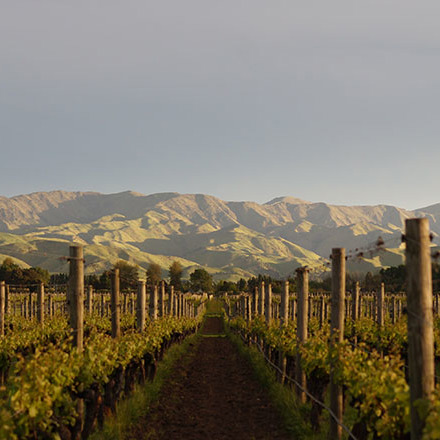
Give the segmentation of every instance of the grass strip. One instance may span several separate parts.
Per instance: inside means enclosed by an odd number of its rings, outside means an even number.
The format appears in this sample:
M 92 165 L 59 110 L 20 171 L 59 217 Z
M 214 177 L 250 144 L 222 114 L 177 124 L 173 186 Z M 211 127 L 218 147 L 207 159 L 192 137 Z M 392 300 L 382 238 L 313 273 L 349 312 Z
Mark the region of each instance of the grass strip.
M 306 421 L 309 416 L 309 406 L 300 404 L 292 388 L 281 384 L 277 381 L 275 373 L 266 363 L 260 352 L 254 347 L 247 347 L 238 336 L 227 330 L 228 336 L 235 345 L 241 356 L 249 362 L 254 370 L 255 376 L 269 395 L 269 397 L 283 418 L 286 427 L 295 439 L 300 440 L 322 440 L 326 437 L 323 432 L 317 433 L 313 431 L 311 425 Z
M 177 362 L 181 364 L 190 361 L 189 351 L 197 344 L 200 339 L 200 335 L 196 334 L 187 337 L 181 344 L 174 344 L 167 350 L 162 360 L 158 363 L 157 370 L 154 380 L 141 385 L 136 385 L 134 391 L 125 399 L 118 403 L 116 414 L 109 416 L 106 420 L 102 429 L 93 433 L 90 437 L 91 440 L 123 440 L 132 438 L 131 435 L 132 428 L 142 422 L 149 412 L 152 405 L 158 400 L 162 388 L 165 383 L 174 372 Z

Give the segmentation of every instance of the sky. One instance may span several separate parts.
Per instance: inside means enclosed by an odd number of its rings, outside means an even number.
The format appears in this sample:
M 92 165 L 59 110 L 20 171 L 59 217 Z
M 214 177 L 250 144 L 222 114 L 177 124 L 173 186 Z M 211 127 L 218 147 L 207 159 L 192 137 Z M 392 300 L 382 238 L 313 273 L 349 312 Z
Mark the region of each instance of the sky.
M 437 0 L 319 0 L 184 0 L 153 1 L 147 0 L 0 0 L 0 194 L 6 196 L 49 190 L 116 192 L 131 190 L 147 194 L 158 192 L 206 193 L 228 200 L 250 200 L 262 203 L 279 196 L 292 196 L 308 200 L 348 205 L 389 204 L 412 209 L 440 202 L 438 187 L 440 157 L 440 4 Z

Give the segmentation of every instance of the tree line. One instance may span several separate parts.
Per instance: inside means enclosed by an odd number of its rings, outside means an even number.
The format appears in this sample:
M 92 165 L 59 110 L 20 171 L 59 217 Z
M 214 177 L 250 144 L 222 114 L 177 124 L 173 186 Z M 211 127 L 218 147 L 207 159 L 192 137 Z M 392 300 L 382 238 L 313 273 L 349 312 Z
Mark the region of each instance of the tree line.
M 176 290 L 186 292 L 202 292 L 222 294 L 227 293 L 251 292 L 263 281 L 267 284 L 271 283 L 273 293 L 281 293 L 285 279 L 278 279 L 274 277 L 259 274 L 258 276 L 247 279 L 242 278 L 236 282 L 224 280 L 214 282 L 212 275 L 206 269 L 198 268 L 189 274 L 189 279 L 183 280 L 183 267 L 180 262 L 175 261 L 168 267 L 167 274 L 164 280 L 167 284 L 173 285 Z M 363 291 L 373 291 L 379 288 L 381 283 L 385 283 L 388 292 L 400 292 L 406 289 L 406 274 L 405 265 L 400 265 L 383 269 L 376 273 L 368 272 L 364 274 L 347 272 L 346 281 L 347 289 L 351 290 L 358 281 Z M 68 275 L 63 273 L 51 274 L 45 269 L 39 267 L 21 268 L 12 258 L 6 257 L 0 266 L 0 280 L 4 280 L 7 284 L 28 285 L 35 285 L 41 283 L 66 284 L 68 280 Z M 139 277 L 139 266 L 120 260 L 110 269 L 100 274 L 86 275 L 85 280 L 86 285 L 91 285 L 97 290 L 109 290 L 111 286 L 111 275 L 114 268 L 119 268 L 121 289 L 125 290 L 137 288 Z M 158 263 L 150 263 L 147 268 L 146 274 L 149 285 L 157 285 L 163 280 L 163 269 Z M 331 275 L 319 280 L 310 280 L 310 288 L 315 291 L 331 292 Z M 436 261 L 432 266 L 432 274 L 434 287 L 440 285 L 440 265 Z M 291 275 L 288 279 L 291 292 L 296 291 L 296 278 Z

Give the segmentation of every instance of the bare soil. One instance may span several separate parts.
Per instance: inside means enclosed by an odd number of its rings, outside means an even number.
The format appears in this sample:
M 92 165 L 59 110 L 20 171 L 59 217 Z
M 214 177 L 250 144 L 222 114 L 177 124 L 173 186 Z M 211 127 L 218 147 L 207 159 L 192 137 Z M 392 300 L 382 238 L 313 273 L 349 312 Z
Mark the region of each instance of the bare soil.
M 190 439 L 194 440 L 203 439 L 217 440 L 226 439 L 288 439 L 292 438 L 285 430 L 281 419 L 260 385 L 254 377 L 251 367 L 239 354 L 229 339 L 221 337 L 204 337 L 192 347 L 163 388 L 159 400 L 150 411 L 147 419 L 134 429 L 132 438 L 153 440 L 154 439 Z M 202 333 L 207 335 L 223 334 L 223 322 L 221 318 L 207 317 Z

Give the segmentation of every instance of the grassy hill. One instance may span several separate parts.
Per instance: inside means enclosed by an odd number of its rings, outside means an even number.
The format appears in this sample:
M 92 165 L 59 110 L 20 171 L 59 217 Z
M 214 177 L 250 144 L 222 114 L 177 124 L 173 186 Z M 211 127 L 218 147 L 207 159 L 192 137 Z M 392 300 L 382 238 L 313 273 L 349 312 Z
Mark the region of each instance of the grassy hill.
M 322 266 L 322 258 L 328 258 L 333 247 L 344 247 L 350 250 L 369 247 L 380 236 L 388 242 L 387 250 L 371 256 L 367 254 L 362 260 L 349 259 L 348 270 L 363 272 L 402 263 L 403 254 L 398 241 L 406 218 L 423 215 L 429 216 L 434 233 L 439 229 L 440 209 L 438 205 L 415 211 L 410 211 L 386 205 L 348 207 L 309 202 L 290 197 L 279 197 L 263 205 L 252 202 L 228 202 L 209 195 L 168 193 L 146 195 L 130 192 L 108 194 L 54 191 L 49 193 L 36 193 L 10 198 L 0 197 L 0 259 L 10 255 L 23 265 L 38 265 L 52 272 L 67 272 L 67 263 L 59 257 L 66 256 L 70 242 L 85 245 L 86 269 L 88 273 L 101 272 L 120 259 L 137 264 L 144 269 L 152 262 L 158 263 L 165 271 L 174 260 L 180 261 L 187 273 L 198 267 L 204 267 L 218 279 L 237 279 L 262 273 L 282 277 L 292 274 L 297 267 L 304 265 L 316 268 Z

